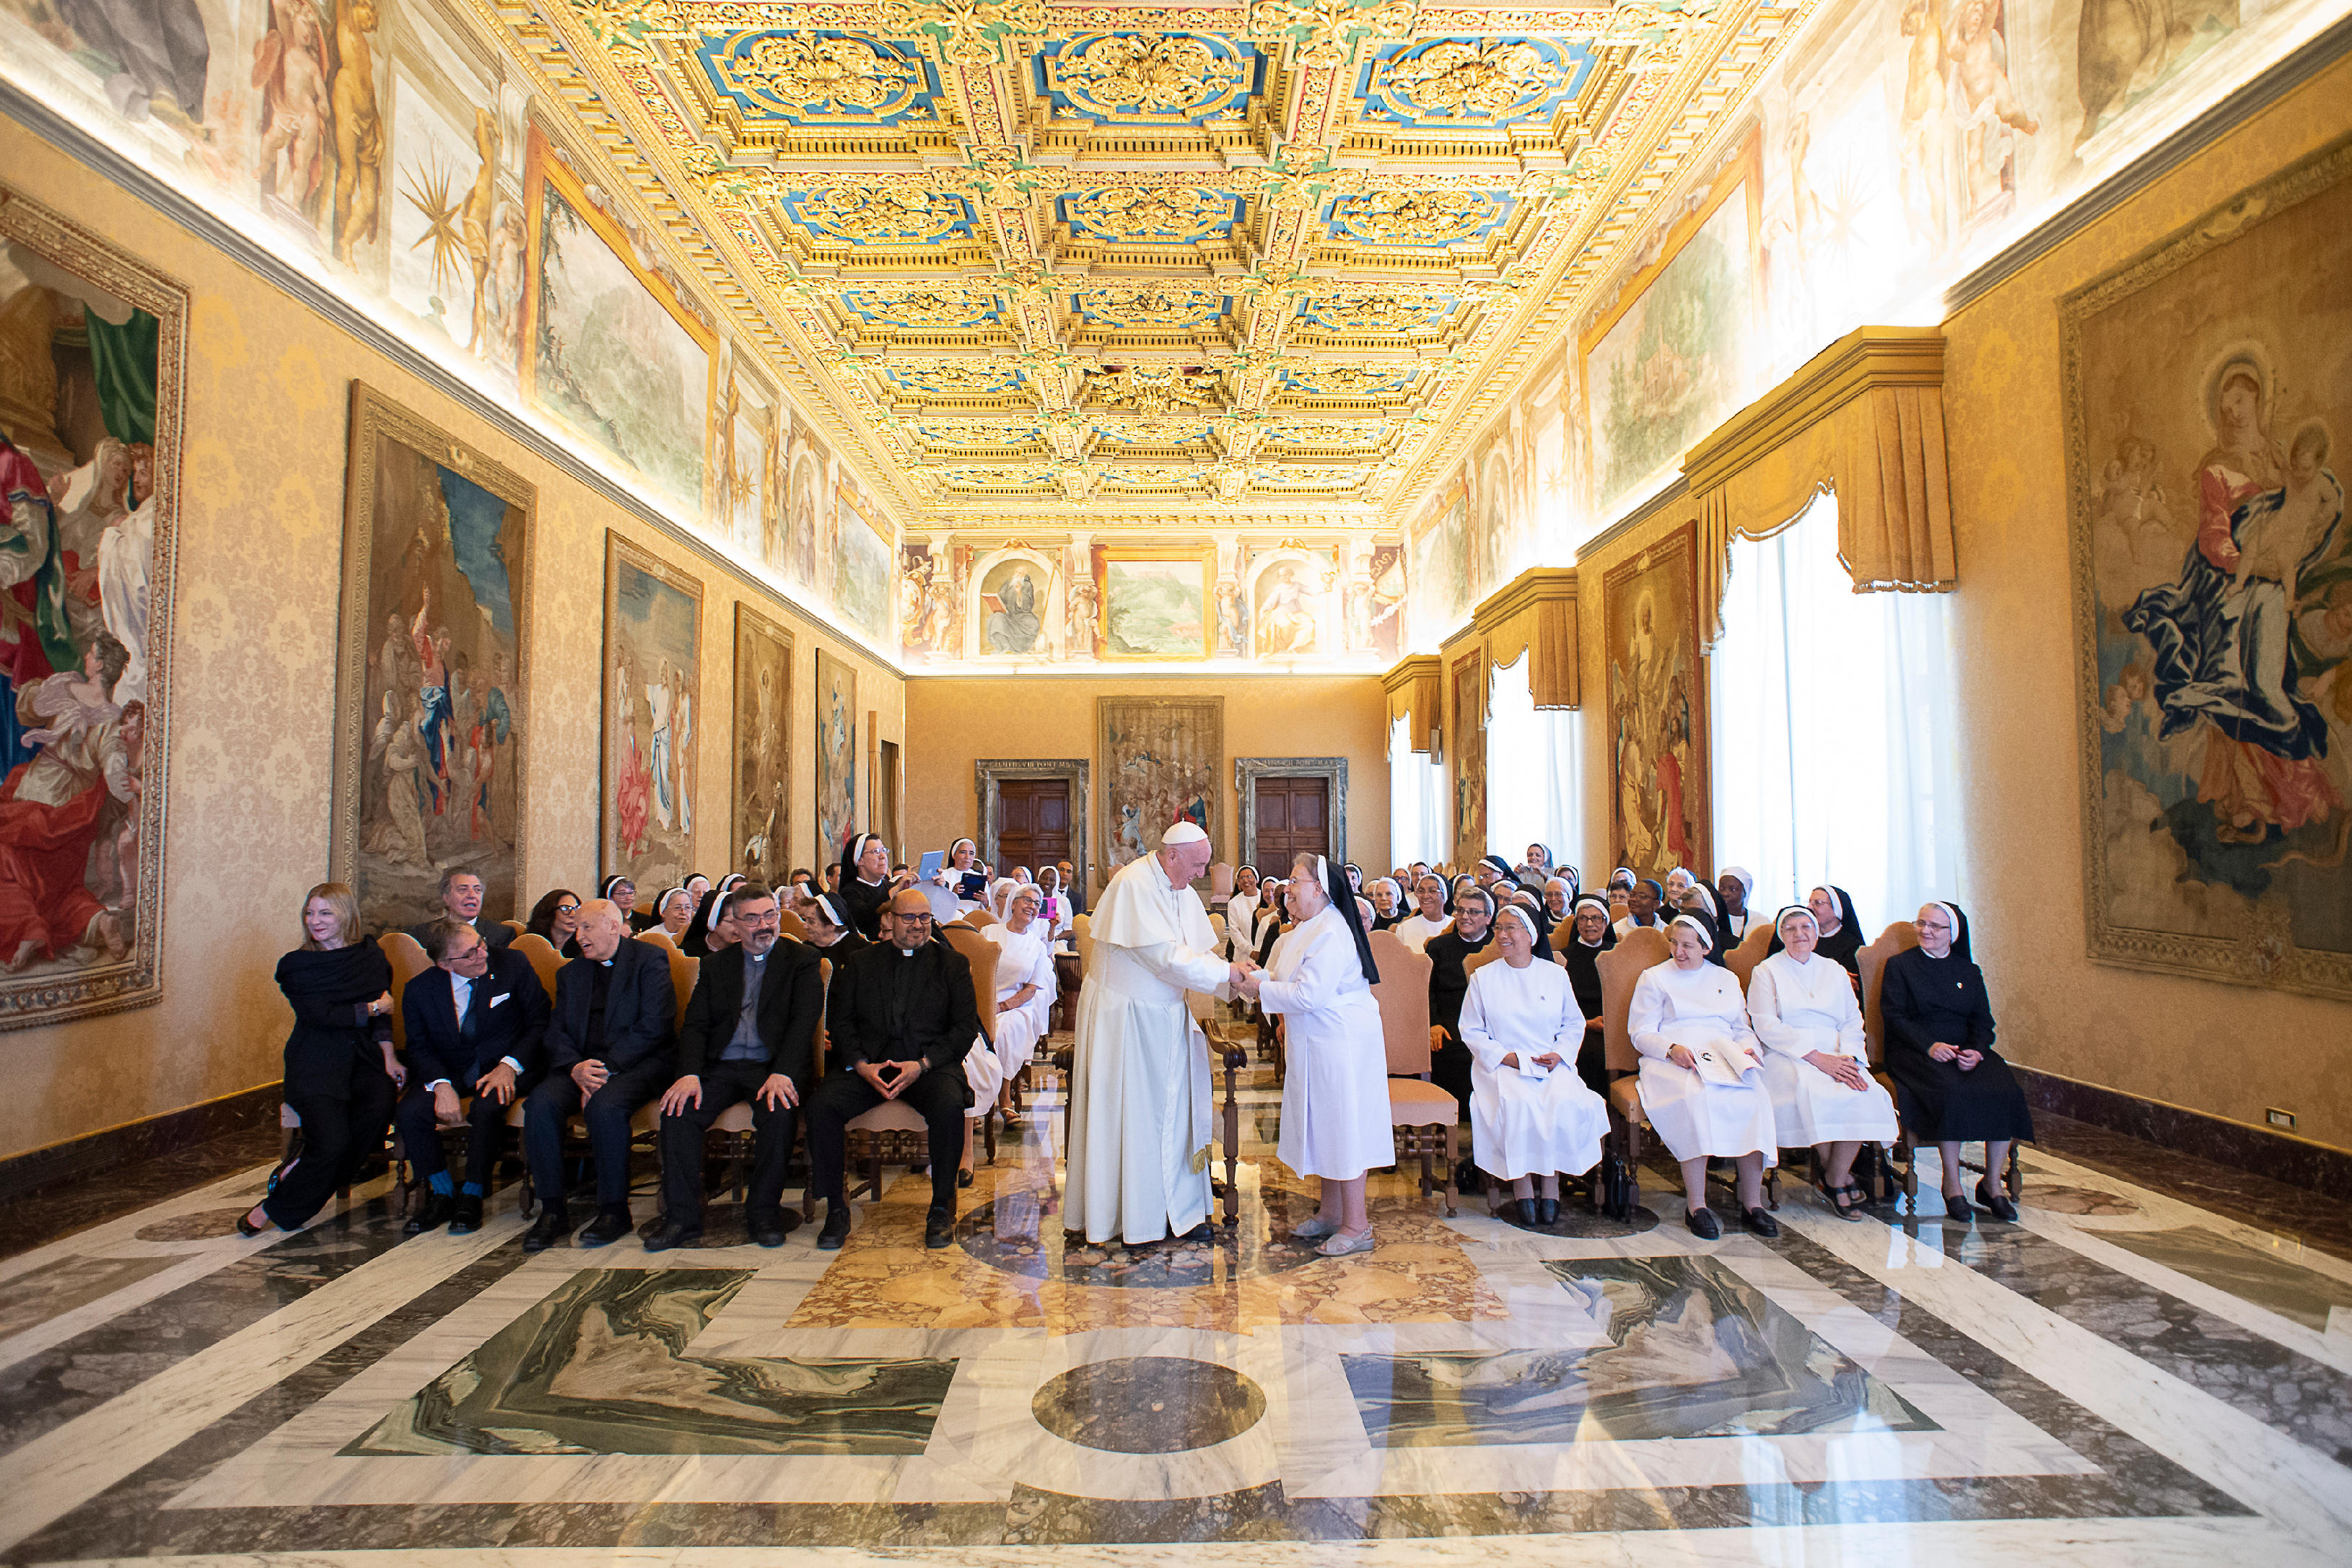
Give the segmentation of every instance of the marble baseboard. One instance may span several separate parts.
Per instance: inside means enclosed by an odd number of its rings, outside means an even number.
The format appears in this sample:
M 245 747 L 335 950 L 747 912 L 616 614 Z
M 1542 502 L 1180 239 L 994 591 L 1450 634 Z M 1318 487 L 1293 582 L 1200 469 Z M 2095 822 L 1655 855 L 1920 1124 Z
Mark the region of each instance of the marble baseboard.
M 0 1159 L 0 1205 L 11 1206 L 41 1197 L 47 1191 L 242 1131 L 277 1124 L 282 1096 L 280 1084 L 269 1083 L 160 1115 L 127 1123 L 80 1137 Z
M 2252 1175 L 2315 1192 L 2339 1201 L 2352 1201 L 2352 1154 L 2300 1137 L 2126 1093 L 2110 1088 L 2011 1064 L 2034 1109 L 2054 1113 Z

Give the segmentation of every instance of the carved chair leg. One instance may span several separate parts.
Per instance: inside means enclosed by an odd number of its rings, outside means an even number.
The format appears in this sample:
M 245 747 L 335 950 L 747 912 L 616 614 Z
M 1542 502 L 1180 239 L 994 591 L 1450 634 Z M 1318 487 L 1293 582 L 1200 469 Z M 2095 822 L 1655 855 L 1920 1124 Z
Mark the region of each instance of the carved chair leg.
M 1448 1218 L 1457 1215 L 1457 1181 L 1459 1134 L 1457 1126 L 1448 1124 L 1444 1129 L 1445 1170 L 1444 1193 L 1444 1214 Z

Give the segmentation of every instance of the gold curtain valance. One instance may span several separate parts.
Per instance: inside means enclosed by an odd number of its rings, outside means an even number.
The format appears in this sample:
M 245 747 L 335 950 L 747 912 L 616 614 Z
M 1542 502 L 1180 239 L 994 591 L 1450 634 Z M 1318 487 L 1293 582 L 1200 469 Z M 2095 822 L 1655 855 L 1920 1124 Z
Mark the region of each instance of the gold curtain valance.
M 1391 727 L 1399 716 L 1409 716 L 1408 733 L 1412 751 L 1427 754 L 1432 748 L 1431 734 L 1442 722 L 1441 660 L 1435 655 L 1410 655 L 1402 660 L 1381 677 L 1388 696 L 1388 717 Z
M 1840 559 L 1859 591 L 1949 591 L 1957 583 L 1941 396 L 1945 341 L 1938 329 L 1864 327 L 1831 344 L 1783 383 L 1693 446 L 1682 465 L 1698 518 L 1700 623 L 1709 646 L 1722 634 L 1721 606 L 1733 538 L 1766 538 L 1791 525 L 1822 490 L 1837 497 Z
M 1448 758 L 1459 759 L 1464 737 L 1472 729 L 1484 730 L 1487 717 L 1491 691 L 1491 668 L 1485 659 L 1484 638 L 1474 621 L 1440 646 L 1442 699 L 1449 717 L 1445 735 Z M 1461 680 L 1462 673 L 1474 663 L 1477 677 L 1470 682 L 1465 691 Z
M 1577 574 L 1573 568 L 1533 568 L 1521 574 L 1477 606 L 1472 626 L 1486 639 L 1488 662 L 1495 668 L 1508 666 L 1525 653 L 1529 657 L 1528 683 L 1536 709 L 1575 709 L 1580 704 Z

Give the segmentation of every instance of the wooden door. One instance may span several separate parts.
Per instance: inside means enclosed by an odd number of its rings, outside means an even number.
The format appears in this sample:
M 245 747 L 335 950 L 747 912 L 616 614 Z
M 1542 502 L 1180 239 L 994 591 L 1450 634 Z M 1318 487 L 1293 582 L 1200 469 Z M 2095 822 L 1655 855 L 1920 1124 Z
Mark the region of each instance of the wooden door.
M 1255 781 L 1255 862 L 1262 870 L 1286 876 L 1295 855 L 1303 852 L 1329 855 L 1328 779 L 1322 778 L 1259 777 Z
M 1069 784 L 1066 779 L 1000 780 L 998 855 L 995 868 L 999 874 L 1009 874 L 1013 867 L 1028 867 L 1034 875 L 1040 866 L 1071 859 Z

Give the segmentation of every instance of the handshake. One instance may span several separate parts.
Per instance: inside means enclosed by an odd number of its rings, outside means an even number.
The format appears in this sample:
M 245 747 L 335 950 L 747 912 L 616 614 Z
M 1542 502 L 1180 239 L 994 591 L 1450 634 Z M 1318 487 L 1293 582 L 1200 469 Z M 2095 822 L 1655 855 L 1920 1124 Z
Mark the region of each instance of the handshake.
M 1256 964 L 1247 959 L 1238 959 L 1229 965 L 1229 982 L 1234 993 L 1254 1001 L 1258 998 L 1263 972 Z

